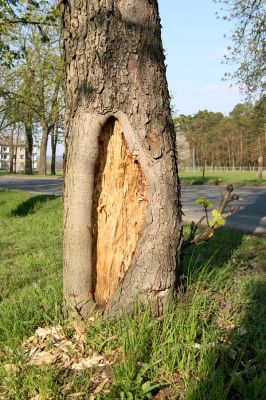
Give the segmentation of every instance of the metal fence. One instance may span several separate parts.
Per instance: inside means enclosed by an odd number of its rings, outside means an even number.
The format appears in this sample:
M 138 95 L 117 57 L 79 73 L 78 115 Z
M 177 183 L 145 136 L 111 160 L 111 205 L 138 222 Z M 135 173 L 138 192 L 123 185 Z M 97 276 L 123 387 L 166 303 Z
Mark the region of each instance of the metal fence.
M 245 166 L 239 167 L 211 166 L 205 166 L 205 170 L 207 172 L 211 172 L 230 171 L 244 171 L 242 172 L 249 171 L 258 171 L 258 166 Z M 182 170 L 187 171 L 203 171 L 204 167 L 204 166 L 197 166 L 193 168 L 191 167 L 187 167 L 181 168 Z M 263 170 L 266 171 L 266 166 L 264 166 Z

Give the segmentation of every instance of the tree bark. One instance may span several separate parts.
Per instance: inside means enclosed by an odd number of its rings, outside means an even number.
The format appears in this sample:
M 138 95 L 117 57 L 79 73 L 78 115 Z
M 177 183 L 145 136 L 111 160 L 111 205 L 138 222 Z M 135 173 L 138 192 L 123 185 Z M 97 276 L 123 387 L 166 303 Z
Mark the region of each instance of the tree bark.
M 25 174 L 32 174 L 32 158 L 33 144 L 32 125 L 31 123 L 26 123 L 25 126 L 25 132 L 26 144 L 25 159 L 26 157 L 25 164 Z
M 175 133 L 170 111 L 169 96 L 166 79 L 157 0 L 107 0 L 103 1 L 93 0 L 67 0 L 61 3 L 65 65 L 66 99 L 66 152 L 64 206 L 64 296 L 67 305 L 84 314 L 95 301 L 103 309 L 105 314 L 116 315 L 132 310 L 136 298 L 143 306 L 150 302 L 154 314 L 161 314 L 175 283 L 179 259 L 178 249 L 181 238 L 181 219 L 180 190 L 175 153 Z
M 39 170 L 39 174 L 41 175 L 45 175 L 47 170 L 47 163 L 46 159 L 47 153 L 47 148 L 49 132 L 49 129 L 46 123 L 44 121 L 42 122 L 41 123 L 42 131 L 42 135 L 40 151 Z
M 57 124 L 55 124 L 51 133 L 51 152 L 52 150 L 51 158 L 51 175 L 56 175 L 56 153 L 58 138 L 58 131 Z

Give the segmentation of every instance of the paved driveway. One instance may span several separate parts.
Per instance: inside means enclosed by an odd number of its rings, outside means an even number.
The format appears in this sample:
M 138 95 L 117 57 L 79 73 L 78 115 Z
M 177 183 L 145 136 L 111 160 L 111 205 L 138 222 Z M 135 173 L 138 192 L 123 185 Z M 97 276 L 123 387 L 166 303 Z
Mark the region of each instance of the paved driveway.
M 240 210 L 233 215 L 227 218 L 226 225 L 246 231 L 257 233 L 266 233 L 266 188 L 236 188 L 234 192 L 240 194 Z M 202 195 L 204 195 L 213 202 L 214 206 L 219 205 L 220 193 L 219 188 L 215 186 L 203 185 L 182 185 L 182 200 L 184 216 L 184 220 L 199 220 L 203 213 L 201 207 L 195 204 L 195 200 Z M 46 194 L 51 194 L 62 195 L 63 179 L 42 178 L 0 177 L 0 188 L 7 189 L 22 190 Z

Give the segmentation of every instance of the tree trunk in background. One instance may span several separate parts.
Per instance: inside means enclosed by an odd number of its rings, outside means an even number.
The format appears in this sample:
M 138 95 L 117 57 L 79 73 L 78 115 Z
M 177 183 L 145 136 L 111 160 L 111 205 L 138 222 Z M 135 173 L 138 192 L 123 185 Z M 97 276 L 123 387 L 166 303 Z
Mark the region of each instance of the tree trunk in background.
M 13 168 L 13 172 L 16 173 L 17 171 L 17 158 L 18 144 L 19 134 L 17 134 L 16 137 L 15 152 L 14 163 Z
M 51 143 L 52 154 L 51 157 L 51 175 L 56 175 L 56 143 Z
M 25 155 L 26 158 L 25 163 L 25 173 L 28 174 L 32 174 L 32 158 L 33 144 L 32 125 L 31 123 L 27 123 L 23 126 L 25 126 L 26 148 Z
M 51 158 L 51 175 L 56 175 L 56 153 L 58 138 L 58 128 L 57 124 L 55 124 L 51 132 L 51 149 L 52 153 Z
M 47 149 L 49 130 L 47 124 L 44 122 L 41 123 L 42 131 L 42 135 L 40 151 L 39 170 L 39 174 L 41 175 L 45 175 L 46 173 L 47 166 L 46 159 Z
M 84 314 L 94 302 L 108 315 L 118 315 L 133 308 L 136 298 L 144 305 L 150 302 L 154 314 L 161 314 L 166 301 L 174 286 L 179 262 L 178 248 L 181 237 L 181 221 L 180 190 L 177 172 L 174 140 L 175 134 L 170 112 L 169 95 L 166 80 L 157 1 L 153 0 L 107 0 L 103 1 L 95 0 L 66 0 L 60 4 L 62 18 L 66 81 L 66 151 L 64 209 L 64 297 L 67 305 Z
M 12 173 L 14 172 L 14 160 L 13 156 L 14 148 L 14 133 L 12 128 L 11 133 L 11 134 L 9 138 L 9 156 L 10 160 L 9 165 L 9 172 Z
M 262 181 L 263 177 L 263 158 L 261 155 L 258 160 L 258 180 L 261 181 Z

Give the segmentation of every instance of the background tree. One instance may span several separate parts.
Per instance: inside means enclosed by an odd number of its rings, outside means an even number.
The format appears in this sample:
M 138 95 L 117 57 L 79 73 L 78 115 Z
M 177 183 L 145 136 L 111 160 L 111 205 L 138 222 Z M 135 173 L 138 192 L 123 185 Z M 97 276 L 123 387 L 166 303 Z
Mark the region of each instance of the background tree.
M 26 33 L 20 36 L 15 44 L 23 56 L 12 68 L 5 68 L 0 88 L 0 92 L 16 109 L 19 113 L 16 112 L 16 118 L 23 122 L 27 133 L 26 138 L 28 167 L 30 163 L 31 152 L 33 139 L 31 132 L 33 125 L 39 123 L 41 132 L 40 160 L 39 165 L 39 174 L 46 174 L 46 159 L 48 139 L 49 134 L 54 128 L 56 122 L 63 107 L 63 71 L 61 55 L 59 49 L 59 32 L 55 29 L 49 28 L 50 41 L 45 43 L 41 40 L 43 34 L 48 31 L 47 27 L 43 28 L 42 34 L 35 26 L 27 29 Z M 54 146 L 54 151 L 56 150 L 56 146 Z M 30 172 L 28 168 L 26 172 Z
M 214 113 L 206 110 L 200 111 L 193 115 L 175 117 L 175 124 L 177 131 L 183 132 L 195 157 L 195 164 L 199 167 L 203 167 L 205 164 L 210 167 L 226 167 L 235 168 L 256 166 L 259 156 L 265 154 L 266 149 L 265 144 L 265 125 L 266 121 L 265 104 L 265 96 L 254 105 L 251 103 L 237 104 L 229 114 L 229 116 L 225 116 L 221 113 Z
M 229 52 L 225 57 L 225 61 L 229 63 L 233 63 L 238 66 L 236 70 L 232 75 L 228 74 L 228 77 L 235 79 L 245 94 L 249 97 L 254 97 L 262 95 L 265 91 L 266 63 L 265 64 L 266 56 L 266 0 L 247 0 L 243 1 L 233 0 L 213 0 L 223 5 L 221 12 L 225 20 L 232 21 L 235 25 L 234 31 L 231 38 L 232 42 L 232 46 L 228 48 Z
M 49 38 L 43 30 L 43 26 L 56 26 L 58 19 L 58 12 L 56 6 L 56 1 L 50 0 L 0 0 L 0 49 L 1 63 L 8 66 L 13 65 L 16 60 L 21 59 L 23 55 L 20 48 L 14 45 L 14 43 L 24 32 L 30 26 L 36 26 L 42 37 L 42 41 L 47 42 Z
M 177 159 L 179 168 L 183 168 L 191 166 L 191 151 L 188 140 L 187 140 L 185 135 L 181 132 L 177 132 L 176 137 L 176 143 Z
M 260 156 L 266 155 L 266 95 L 263 95 L 260 100 L 255 103 L 254 111 L 253 116 L 253 128 L 257 133 L 258 137 L 259 153 Z
M 52 128 L 51 131 L 51 175 L 55 175 L 56 173 L 56 151 L 58 143 L 63 143 L 64 141 L 64 112 L 63 114 L 64 109 L 60 109 L 61 103 L 60 101 L 58 109 L 58 112 L 55 123 Z
M 234 108 L 229 114 L 230 118 L 234 121 L 236 127 L 238 138 L 238 146 L 236 149 L 236 154 L 238 154 L 238 165 L 241 166 L 246 164 L 250 164 L 255 162 L 257 158 L 254 158 L 254 146 L 255 142 L 253 132 L 252 122 L 253 110 L 253 105 L 250 103 L 243 104 L 237 104 Z

